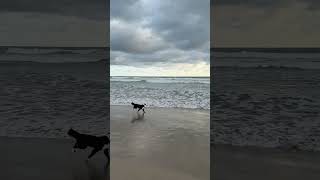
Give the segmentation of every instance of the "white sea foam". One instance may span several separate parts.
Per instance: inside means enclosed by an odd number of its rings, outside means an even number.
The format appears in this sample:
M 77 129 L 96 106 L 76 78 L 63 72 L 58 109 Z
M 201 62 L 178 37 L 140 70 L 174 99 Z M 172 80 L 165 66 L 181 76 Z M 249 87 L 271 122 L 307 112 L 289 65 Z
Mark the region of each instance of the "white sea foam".
M 142 103 L 140 104 L 146 103 L 150 107 L 166 107 L 189 108 L 206 109 L 210 109 L 210 78 L 204 78 L 178 77 L 180 78 L 174 77 L 112 77 L 111 82 L 110 101 L 112 105 L 130 105 L 131 102 Z
M 141 77 L 123 76 L 114 76 L 110 78 L 111 83 L 112 82 L 118 82 L 116 81 L 123 82 L 139 82 L 158 83 L 191 83 L 198 84 L 196 83 L 210 84 L 210 78 L 208 77 Z
M 282 67 L 308 69 L 320 69 L 320 53 L 276 53 L 254 52 L 213 52 L 211 55 L 214 61 L 214 66 L 227 66 L 250 67 Z
M 270 55 L 262 54 L 271 59 L 269 60 L 255 57 L 251 60 L 248 56 L 257 56 L 257 53 L 245 53 L 246 57 L 240 58 L 235 56 L 229 59 L 224 58 L 229 54 L 222 57 L 216 57 L 214 60 L 216 65 L 212 68 L 214 76 L 212 94 L 213 103 L 211 121 L 211 139 L 216 143 L 228 144 L 242 146 L 276 147 L 288 150 L 292 149 L 309 150 L 320 150 L 320 124 L 319 120 L 320 104 L 320 81 L 319 76 L 320 72 L 318 64 L 313 62 L 316 58 L 313 56 L 303 61 L 297 58 L 304 55 L 308 58 L 307 54 L 296 56 L 290 60 L 291 55 L 283 54 L 272 59 Z M 280 59 L 286 57 L 286 61 Z M 280 67 L 276 65 L 280 65 L 284 65 Z

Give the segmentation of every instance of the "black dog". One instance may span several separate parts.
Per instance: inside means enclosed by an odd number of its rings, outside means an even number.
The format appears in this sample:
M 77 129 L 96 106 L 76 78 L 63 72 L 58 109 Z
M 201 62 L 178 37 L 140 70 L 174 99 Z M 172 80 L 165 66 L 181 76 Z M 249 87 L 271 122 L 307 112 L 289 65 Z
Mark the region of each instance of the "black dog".
M 145 112 L 144 108 L 146 104 L 140 105 L 141 104 L 136 104 L 132 102 L 131 105 L 133 105 L 133 109 L 138 109 L 138 112 L 142 109 L 144 113 L 145 113 Z
M 76 139 L 76 142 L 73 147 L 74 153 L 76 148 L 81 149 L 86 149 L 88 146 L 94 148 L 88 157 L 88 160 L 94 155 L 101 150 L 102 150 L 105 145 L 109 145 L 110 144 L 110 140 L 108 136 L 96 136 L 84 134 L 82 134 L 76 131 L 71 128 L 68 132 L 68 135 Z M 104 153 L 108 159 L 108 164 L 110 159 L 109 156 L 109 148 L 107 147 L 104 151 Z

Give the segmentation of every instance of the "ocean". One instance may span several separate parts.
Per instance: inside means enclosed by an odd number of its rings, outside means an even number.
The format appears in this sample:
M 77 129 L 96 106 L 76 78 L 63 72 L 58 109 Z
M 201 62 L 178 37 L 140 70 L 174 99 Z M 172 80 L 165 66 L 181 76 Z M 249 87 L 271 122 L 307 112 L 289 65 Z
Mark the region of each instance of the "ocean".
M 109 85 L 106 80 L 108 76 L 107 56 L 109 49 L 105 48 L 77 48 L 1 47 L 0 55 L 0 136 L 45 137 L 67 137 L 65 132 L 71 127 L 89 133 L 104 134 L 109 131 L 109 105 L 129 105 L 132 101 L 138 103 L 146 103 L 147 107 L 162 107 L 210 110 L 211 114 L 211 142 L 239 146 L 252 146 L 307 150 L 320 150 L 320 123 L 319 119 L 320 105 L 320 51 L 316 49 L 269 49 L 223 50 L 211 52 L 211 82 L 209 77 L 110 77 L 110 100 L 108 96 Z
M 110 77 L 110 102 L 108 96 L 109 83 L 107 83 L 109 66 L 106 58 L 109 52 L 109 48 L 70 48 L 56 47 L 52 48 L 46 47 L 0 47 L 0 136 L 21 137 L 36 137 L 65 138 L 67 130 L 72 127 L 86 133 L 106 134 L 109 129 L 109 105 L 129 105 L 132 101 L 138 103 L 146 103 L 147 107 L 159 107 L 205 109 L 210 109 L 210 78 L 204 77 Z
M 253 146 L 278 148 L 290 150 L 320 150 L 320 120 L 319 116 L 320 110 L 320 49 L 219 49 L 211 52 L 212 91 L 211 124 L 211 139 L 213 143 L 234 145 L 237 146 Z
M 131 102 L 142 104 L 147 104 L 147 107 L 155 107 L 178 108 L 206 109 L 209 110 L 210 108 L 210 77 L 111 77 L 110 82 L 110 99 L 111 105 L 130 105 Z
M 106 48 L 60 48 L 26 47 L 2 47 L 0 53 L 0 136 L 19 137 L 63 138 L 67 137 L 66 131 L 71 127 L 85 133 L 100 135 L 105 135 L 109 130 L 109 105 L 107 76 L 108 64 L 106 58 L 109 50 Z

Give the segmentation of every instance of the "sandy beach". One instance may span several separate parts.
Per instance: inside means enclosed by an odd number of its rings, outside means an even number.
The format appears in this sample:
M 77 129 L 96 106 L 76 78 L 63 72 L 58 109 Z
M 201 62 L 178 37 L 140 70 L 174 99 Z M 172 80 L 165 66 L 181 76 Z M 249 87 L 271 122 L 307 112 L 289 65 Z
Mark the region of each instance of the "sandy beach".
M 0 137 L 0 151 L 2 164 L 0 168 L 5 171 L 0 172 L 0 179 L 7 180 L 22 180 L 26 179 L 41 180 L 45 179 L 50 180 L 101 180 L 105 180 L 109 175 L 109 170 L 105 167 L 107 160 L 101 151 L 88 162 L 85 161 L 86 158 L 90 151 L 90 149 L 83 151 L 78 151 L 74 154 L 71 150 L 74 141 L 66 139 L 26 138 L 18 138 Z
M 0 175 L 0 179 L 12 180 L 29 179 L 75 180 L 106 179 L 110 175 L 110 179 L 151 180 L 163 179 L 206 180 L 210 179 L 221 180 L 246 179 L 277 180 L 287 179 L 296 180 L 304 179 L 315 180 L 320 176 L 320 153 L 303 151 L 289 151 L 273 148 L 241 147 L 225 145 L 217 145 L 211 148 L 211 157 L 209 149 L 208 119 L 209 115 L 207 111 L 203 110 L 156 108 L 147 108 L 145 114 L 138 114 L 132 110 L 130 106 L 111 106 L 111 160 L 110 169 L 105 169 L 106 158 L 100 152 L 88 163 L 84 162 L 90 150 L 71 153 L 72 139 L 24 138 L 0 137 L 0 143 L 0 155 L 3 162 L 0 168 L 4 170 Z
M 304 179 L 313 180 L 317 180 L 320 176 L 320 152 L 306 152 L 301 151 L 293 152 L 283 151 L 278 149 L 270 148 L 244 147 L 238 147 L 226 145 L 218 145 L 211 148 L 211 179 L 218 180 L 257 180 L 255 179 L 264 180 L 285 180 L 283 179 L 298 180 Z
M 111 106 L 111 120 L 110 124 L 111 128 L 111 158 L 110 179 L 151 180 L 174 180 L 178 179 L 191 180 L 209 180 L 210 165 L 209 128 L 209 111 L 205 110 L 154 108 L 146 108 L 146 113 L 138 113 L 132 110 L 131 106 Z
M 85 160 L 91 149 L 74 153 L 70 151 L 74 141 L 67 138 L 38 138 L 0 137 L 0 144 L 1 148 L 0 151 L 1 159 L 5 159 L 1 168 L 5 170 L 1 175 L 0 179 L 18 180 L 23 179 L 45 179 L 60 180 L 93 179 L 97 180 L 102 179 L 106 179 L 109 175 L 110 170 L 110 179 L 151 180 L 165 179 L 206 180 L 210 179 L 209 174 L 210 170 L 209 121 L 209 111 L 205 110 L 154 108 L 146 108 L 146 114 L 134 112 L 130 106 L 111 106 L 111 156 L 110 169 L 105 169 L 106 157 L 100 152 L 95 157 L 86 164 Z

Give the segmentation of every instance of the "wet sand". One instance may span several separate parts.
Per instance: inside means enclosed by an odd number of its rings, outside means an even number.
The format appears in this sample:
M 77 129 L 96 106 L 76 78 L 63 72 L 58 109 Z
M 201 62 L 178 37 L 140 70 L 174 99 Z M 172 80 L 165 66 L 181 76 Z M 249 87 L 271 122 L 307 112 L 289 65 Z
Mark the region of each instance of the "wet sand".
M 48 180 L 105 180 L 109 178 L 109 168 L 106 168 L 106 158 L 101 151 L 88 162 L 84 161 L 91 150 L 87 149 L 86 151 L 79 151 L 74 153 L 70 150 L 73 144 L 73 140 L 63 139 L 16 138 L 0 137 L 0 155 L 1 163 L 0 167 L 1 171 L 0 175 L 0 179 L 5 180 L 26 180 L 24 179 L 41 180 L 45 179 Z
M 111 179 L 150 180 L 175 179 L 193 180 L 200 179 L 229 180 L 240 179 L 257 180 L 267 180 L 271 179 L 278 180 L 286 179 L 295 180 L 305 179 L 312 180 L 320 179 L 320 153 L 299 151 L 295 152 L 269 148 L 239 147 L 223 145 L 217 145 L 209 151 L 209 112 L 200 110 L 153 108 L 147 108 L 145 114 L 133 112 L 130 106 L 111 106 L 111 160 L 110 169 L 105 168 L 106 159 L 101 151 L 88 163 L 84 162 L 90 150 L 72 153 L 71 148 L 74 141 L 70 139 L 18 138 L 0 137 L 0 157 L 1 161 L 0 166 L 0 179 L 11 180 L 37 179 L 60 180 L 92 180 L 107 179 L 110 173 Z M 208 176 L 211 171 L 211 178 Z
M 209 111 L 202 110 L 182 109 L 154 108 L 146 108 L 146 113 L 138 113 L 132 110 L 131 106 L 111 106 L 111 120 L 110 124 L 111 128 L 111 167 L 110 171 L 111 179 L 149 180 L 175 180 L 179 179 L 190 180 L 208 180 L 210 171 L 209 120 Z
M 302 151 L 292 152 L 276 149 L 249 147 L 238 147 L 222 145 L 218 145 L 211 148 L 211 179 L 216 180 L 257 180 L 255 179 L 264 180 L 286 180 L 284 179 L 297 180 L 305 179 L 308 180 L 318 180 L 320 176 L 320 152 L 304 152 Z

